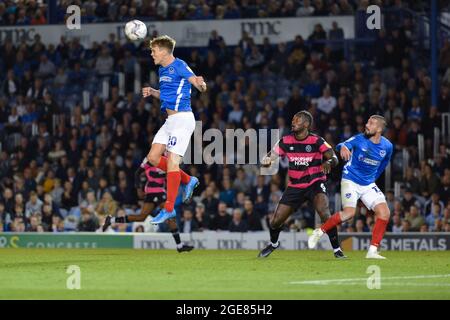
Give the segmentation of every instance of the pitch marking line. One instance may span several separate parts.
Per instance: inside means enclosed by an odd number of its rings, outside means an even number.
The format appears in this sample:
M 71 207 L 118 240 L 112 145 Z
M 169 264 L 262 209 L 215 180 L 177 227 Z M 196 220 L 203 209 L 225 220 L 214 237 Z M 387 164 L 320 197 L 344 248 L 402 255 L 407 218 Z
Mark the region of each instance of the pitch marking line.
M 294 285 L 298 284 L 311 285 L 326 285 L 335 283 L 342 285 L 342 284 L 355 285 L 360 284 L 359 281 L 367 281 L 367 278 L 352 278 L 348 279 L 337 279 L 319 280 L 297 281 L 289 282 L 289 284 Z M 442 278 L 446 278 L 450 277 L 450 274 L 445 274 L 441 275 L 428 275 L 406 276 L 399 276 L 385 277 L 381 277 L 381 280 L 392 280 L 415 279 L 425 279 Z M 399 285 L 397 284 L 406 285 L 420 285 L 418 286 L 429 285 L 425 283 L 421 284 L 414 283 L 416 284 L 410 283 L 399 283 L 390 285 L 394 285 Z M 445 284 L 439 283 L 440 284 L 432 283 L 428 284 L 431 285 L 450 286 L 450 284 Z

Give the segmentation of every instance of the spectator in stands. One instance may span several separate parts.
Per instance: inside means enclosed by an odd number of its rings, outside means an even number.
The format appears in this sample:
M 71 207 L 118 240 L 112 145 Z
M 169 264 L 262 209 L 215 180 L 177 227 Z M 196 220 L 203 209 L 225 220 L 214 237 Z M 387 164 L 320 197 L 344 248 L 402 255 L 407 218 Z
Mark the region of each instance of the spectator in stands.
M 101 50 L 101 52 L 95 63 L 95 69 L 100 77 L 102 78 L 106 77 L 110 77 L 112 74 L 114 63 L 113 59 L 109 53 L 107 47 L 103 46 Z
M 444 202 L 440 200 L 440 196 L 438 193 L 434 193 L 431 195 L 431 199 L 429 200 L 425 203 L 424 212 L 427 215 L 433 212 L 435 204 L 436 205 L 439 207 L 439 214 L 442 215 L 445 207 Z
M 211 230 L 221 231 L 228 231 L 230 226 L 231 221 L 231 217 L 228 213 L 226 204 L 224 202 L 220 202 L 218 206 L 218 209 L 211 222 Z
M 7 76 L 5 80 L 2 85 L 2 90 L 5 95 L 9 98 L 13 98 L 19 93 L 20 89 L 19 82 L 15 75 L 13 70 L 11 69 L 7 71 Z
M 198 231 L 199 228 L 196 220 L 191 209 L 188 208 L 183 210 L 183 216 L 181 220 L 180 230 L 184 233 L 189 233 Z
M 16 217 L 11 225 L 11 231 L 14 232 L 25 232 L 26 230 L 26 226 L 24 221 L 23 218 L 19 217 Z
M 165 0 L 159 0 L 157 5 L 156 10 L 157 18 L 163 20 L 164 20 L 167 18 L 168 14 L 169 6 L 167 1 Z
M 441 222 L 443 218 L 443 216 L 441 213 L 441 207 L 437 204 L 433 204 L 432 206 L 432 210 L 426 217 L 426 223 L 428 227 L 429 231 L 439 231 Z
M 97 214 L 98 215 L 103 216 L 110 215 L 114 216 L 117 210 L 117 203 L 109 192 L 104 192 L 103 196 L 97 205 L 96 209 L 95 210 Z
M 427 163 L 424 167 L 422 171 L 421 190 L 422 196 L 427 197 L 434 193 L 437 193 L 439 188 L 440 188 L 440 181 L 439 179 L 433 171 L 431 165 Z
M 414 205 L 412 205 L 409 210 L 410 211 L 406 213 L 406 217 L 405 219 L 409 222 L 410 226 L 408 231 L 416 231 L 416 232 L 420 231 L 420 227 L 425 223 L 425 219 L 423 217 L 420 213 L 419 208 Z
M 99 224 L 97 220 L 94 215 L 91 214 L 87 209 L 88 208 L 82 208 L 81 213 L 81 220 L 78 225 L 77 230 L 77 231 L 84 232 L 92 232 L 96 231 L 99 227 Z
M 232 215 L 232 219 L 229 226 L 229 231 L 232 232 L 246 232 L 248 231 L 248 227 L 247 223 L 243 218 L 242 216 L 242 212 L 240 208 L 235 208 Z
M 31 191 L 29 195 L 30 197 L 29 201 L 26 203 L 25 208 L 26 212 L 25 212 L 27 216 L 31 216 L 33 214 L 42 212 L 42 207 L 44 203 L 43 201 L 39 199 L 36 192 L 35 191 Z
M 410 229 L 411 225 L 411 224 L 408 219 L 403 219 L 402 221 L 402 225 L 401 232 L 409 232 L 414 231 Z
M 340 27 L 336 21 L 332 21 L 332 28 L 329 32 L 328 35 L 328 39 L 334 41 L 340 41 L 344 40 L 344 32 L 342 28 Z M 338 61 L 342 60 L 344 52 L 344 47 L 343 43 L 331 43 L 330 48 L 331 48 L 334 61 Z
M 205 196 L 202 202 L 205 207 L 205 209 L 206 215 L 212 219 L 215 215 L 217 211 L 219 203 L 219 200 L 215 197 L 213 188 L 209 186 L 208 186 L 205 191 Z
M 400 215 L 395 214 L 395 215 L 392 216 L 392 232 L 395 233 L 400 233 L 403 231 L 402 224 L 402 219 Z
M 262 218 L 259 213 L 255 209 L 252 201 L 248 199 L 244 201 L 244 210 L 243 219 L 247 222 L 248 230 L 249 231 L 261 231 L 263 230 L 262 223 Z
M 48 59 L 48 58 L 46 54 L 42 54 L 40 57 L 40 61 L 38 70 L 37 71 L 37 76 L 41 77 L 45 79 L 52 77 L 56 74 L 56 67 L 52 61 Z
M 413 194 L 411 189 L 406 189 L 404 193 L 404 196 L 402 202 L 402 207 L 405 208 L 409 208 L 412 206 L 420 207 L 420 204 L 417 198 Z
M 319 23 L 315 25 L 313 33 L 308 37 L 308 41 L 313 41 L 312 49 L 313 51 L 322 52 L 324 47 L 324 44 L 316 41 L 321 41 L 326 40 L 327 36 L 325 31 L 323 28 L 322 24 Z M 320 10 L 317 6 L 314 14 L 319 14 L 320 16 Z M 317 0 L 315 1 L 320 1 L 321 3 L 321 0 Z
M 406 170 L 405 183 L 406 188 L 413 194 L 418 194 L 420 190 L 420 182 L 418 178 L 414 176 L 414 170 L 410 167 L 409 166 Z
M 210 219 L 209 215 L 206 214 L 205 208 L 204 204 L 200 202 L 199 204 L 198 202 L 195 208 L 195 219 L 197 223 L 199 231 L 203 231 L 209 229 Z
M 26 231 L 29 232 L 42 232 L 43 230 L 41 225 L 40 225 L 39 221 L 39 217 L 36 215 L 32 215 L 30 218 L 30 222 L 26 227 Z M 38 228 L 40 229 L 39 231 Z
M 232 188 L 230 179 L 225 177 L 222 183 L 223 188 L 219 195 L 219 200 L 224 202 L 226 203 L 228 207 L 232 207 L 234 205 L 234 201 L 236 196 L 236 191 Z
M 233 184 L 233 188 L 238 192 L 242 192 L 247 193 L 250 191 L 250 185 L 248 182 L 247 177 L 245 171 L 241 168 L 237 170 L 237 173 L 236 178 Z

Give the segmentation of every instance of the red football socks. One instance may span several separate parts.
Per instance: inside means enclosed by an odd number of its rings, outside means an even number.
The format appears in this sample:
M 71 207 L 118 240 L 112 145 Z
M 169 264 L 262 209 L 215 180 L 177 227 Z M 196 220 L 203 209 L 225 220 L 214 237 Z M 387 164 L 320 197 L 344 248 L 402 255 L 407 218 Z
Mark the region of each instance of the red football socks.
M 181 169 L 179 170 L 181 178 L 181 183 L 185 185 L 190 182 L 190 175 L 189 175 L 182 170 Z M 167 172 L 167 157 L 161 156 L 160 161 L 157 167 L 158 168 L 166 172 Z
M 388 222 L 388 220 L 385 220 L 378 218 L 375 223 L 373 230 L 372 235 L 371 245 L 378 247 L 380 243 L 383 238 Z
M 178 171 L 169 171 L 171 172 L 167 172 L 167 199 L 165 205 L 165 207 L 166 211 L 170 212 L 174 210 L 175 201 L 177 196 L 181 178 L 180 176 L 180 172 Z
M 338 212 L 334 214 L 321 226 L 322 231 L 326 233 L 335 227 L 342 222 L 341 220 L 340 213 Z

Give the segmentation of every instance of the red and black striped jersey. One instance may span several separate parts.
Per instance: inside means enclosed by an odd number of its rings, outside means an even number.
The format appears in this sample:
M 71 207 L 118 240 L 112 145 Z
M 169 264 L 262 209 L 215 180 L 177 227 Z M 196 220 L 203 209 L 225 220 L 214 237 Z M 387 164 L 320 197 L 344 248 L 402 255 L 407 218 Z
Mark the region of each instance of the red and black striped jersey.
M 289 181 L 288 186 L 296 188 L 306 188 L 318 181 L 326 181 L 327 177 L 322 171 L 321 166 L 323 159 L 323 154 L 333 148 L 321 137 L 314 134 L 309 134 L 304 140 L 297 140 L 294 134 L 283 136 L 273 150 L 282 157 L 287 157 L 289 162 L 289 167 L 288 171 Z
M 165 189 L 166 173 L 163 171 L 146 163 L 142 165 L 141 166 L 145 169 L 145 173 L 147 180 L 144 189 L 145 194 L 154 194 L 165 193 Z

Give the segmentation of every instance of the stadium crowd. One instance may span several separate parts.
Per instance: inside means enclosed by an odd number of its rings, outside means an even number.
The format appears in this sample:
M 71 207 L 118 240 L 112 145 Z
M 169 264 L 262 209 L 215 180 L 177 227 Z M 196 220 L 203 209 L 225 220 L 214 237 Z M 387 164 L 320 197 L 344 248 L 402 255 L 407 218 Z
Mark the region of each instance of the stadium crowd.
M 419 1 L 379 0 L 372 1 L 366 0 L 251 0 L 236 1 L 232 0 L 139 0 L 120 0 L 116 1 L 104 0 L 97 1 L 91 0 L 58 0 L 55 14 L 57 23 L 63 23 L 67 15 L 67 7 L 71 5 L 78 5 L 81 10 L 81 23 L 118 22 L 122 22 L 134 19 L 141 19 L 146 21 L 155 20 L 165 20 L 163 21 L 222 19 L 281 17 L 324 16 L 351 15 L 360 9 L 365 9 L 370 4 L 375 4 L 385 8 L 410 8 L 417 11 L 423 10 L 423 3 Z M 48 23 L 47 18 L 48 2 L 41 0 L 5 0 L 0 3 L 0 25 L 40 25 Z
M 427 57 L 413 44 L 409 21 L 394 29 L 380 31 L 370 54 L 358 55 L 368 49 L 360 46 L 350 57 L 344 57 L 343 46 L 314 41 L 320 39 L 343 39 L 343 30 L 336 24 L 328 31 L 318 24 L 308 40 L 298 36 L 289 43 L 271 44 L 268 39 L 258 46 L 245 32 L 237 47 L 227 46 L 219 32 L 212 32 L 208 48 L 200 49 L 176 48 L 175 55 L 186 60 L 193 70 L 207 79 L 210 90 L 203 94 L 193 93 L 192 105 L 197 119 L 203 121 L 203 129 L 279 128 L 283 134 L 288 133 L 292 116 L 301 109 L 308 109 L 315 117 L 315 132 L 321 135 L 333 146 L 363 129 L 369 114 L 383 114 L 390 123 L 386 135 L 395 145 L 392 167 L 391 186 L 396 181 L 403 185 L 397 198 L 392 190 L 385 190 L 392 216 L 388 231 L 397 232 L 420 231 L 450 231 L 450 153 L 448 144 L 441 143 L 437 155 L 433 154 L 433 127 L 442 127 L 441 114 L 450 111 L 450 45 L 448 41 L 441 47 L 439 60 L 441 82 L 438 105 L 430 106 L 431 81 L 427 68 Z M 135 189 L 134 173 L 148 150 L 154 135 L 164 120 L 156 100 L 142 98 L 135 90 L 136 64 L 141 66 L 141 84 L 157 85 L 154 65 L 144 44 L 119 43 L 112 34 L 108 41 L 85 48 L 76 38 L 69 41 L 63 38 L 55 45 L 44 45 L 37 34 L 33 44 L 14 44 L 7 39 L 0 47 L 0 231 L 97 231 L 107 214 L 121 216 L 138 212 L 141 204 Z M 178 207 L 181 232 L 209 230 L 254 231 L 265 229 L 286 184 L 286 168 L 273 176 L 259 176 L 258 165 L 184 165 L 185 169 L 201 181 L 192 204 Z M 285 229 L 295 231 L 315 227 L 314 212 L 306 203 L 289 221 Z M 369 232 L 373 226 L 373 217 L 362 208 L 356 218 L 343 225 L 340 231 Z M 338 210 L 334 194 L 339 192 L 340 168 L 333 171 L 329 179 L 331 209 Z M 418 134 L 425 136 L 425 161 L 418 161 Z M 126 80 L 124 93 L 120 94 L 117 72 L 123 72 Z M 134 227 L 120 224 L 114 226 L 116 231 L 131 231 Z M 104 98 L 102 83 L 105 79 L 110 85 L 108 96 Z M 403 167 L 403 150 L 410 154 L 408 168 Z M 84 105 L 83 91 L 91 92 L 89 103 Z M 384 187 L 383 176 L 378 185 Z

